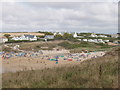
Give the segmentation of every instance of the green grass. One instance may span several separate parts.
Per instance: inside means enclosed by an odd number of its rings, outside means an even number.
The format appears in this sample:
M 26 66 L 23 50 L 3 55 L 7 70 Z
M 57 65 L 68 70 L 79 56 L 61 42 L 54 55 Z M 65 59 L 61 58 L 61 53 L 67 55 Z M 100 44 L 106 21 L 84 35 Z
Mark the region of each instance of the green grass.
M 86 49 L 84 50 L 93 51 L 106 51 L 116 46 L 110 46 L 106 44 L 101 43 L 97 43 L 83 42 L 72 42 L 64 41 L 66 42 L 62 42 L 57 45 L 64 47 L 66 49 L 70 49 L 70 51 L 76 53 L 77 52 L 81 52 L 81 50 Z
M 120 47 L 119 49 L 115 49 L 110 52 L 108 52 L 105 56 L 95 59 L 93 59 L 85 61 L 78 65 L 71 66 L 67 66 L 56 68 L 50 68 L 52 69 L 47 68 L 43 70 L 27 71 L 12 73 L 6 73 L 2 75 L 2 82 L 3 88 L 117 88 L 118 86 L 118 58 L 117 54 L 120 50 Z

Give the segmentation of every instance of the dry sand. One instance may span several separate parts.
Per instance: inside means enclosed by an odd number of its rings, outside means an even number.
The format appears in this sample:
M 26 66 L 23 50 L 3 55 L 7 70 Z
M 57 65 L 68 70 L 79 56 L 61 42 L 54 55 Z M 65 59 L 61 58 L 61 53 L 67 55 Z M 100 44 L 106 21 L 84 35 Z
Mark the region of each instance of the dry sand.
M 35 70 L 47 68 L 52 68 L 64 66 L 69 66 L 77 64 L 79 64 L 83 61 L 89 59 L 93 56 L 98 55 L 100 55 L 101 52 L 97 52 L 99 53 L 92 53 L 88 58 L 84 59 L 83 59 L 80 61 L 72 60 L 74 61 L 63 60 L 59 60 L 57 65 L 56 62 L 57 61 L 51 61 L 44 58 L 43 60 L 41 57 L 13 57 L 9 59 L 4 59 L 2 60 L 1 58 L 0 63 L 2 63 L 2 67 L 3 71 L 2 71 L 3 73 L 10 72 L 22 71 L 31 70 Z M 101 53 L 105 54 L 104 52 Z

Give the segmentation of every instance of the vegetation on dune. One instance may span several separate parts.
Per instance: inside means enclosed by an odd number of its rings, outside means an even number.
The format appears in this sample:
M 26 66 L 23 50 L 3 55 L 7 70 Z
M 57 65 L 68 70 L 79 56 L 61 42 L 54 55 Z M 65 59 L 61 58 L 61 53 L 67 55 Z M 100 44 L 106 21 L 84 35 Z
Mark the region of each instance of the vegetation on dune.
M 2 51 L 9 52 L 16 52 L 14 53 L 20 52 L 20 51 L 12 49 L 13 48 L 7 47 L 2 46 Z
M 78 36 L 89 36 L 93 33 L 77 33 Z
M 30 41 L 32 42 L 26 41 L 28 42 L 21 41 L 15 42 L 17 43 L 12 43 L 13 46 L 9 46 L 12 47 L 16 45 L 20 45 L 19 49 L 21 50 L 25 50 L 30 51 L 30 50 L 34 51 L 45 50 L 52 50 L 54 48 L 64 49 L 68 49 L 73 52 L 75 52 L 73 53 L 79 52 L 83 49 L 90 51 L 97 51 L 104 50 L 108 50 L 114 47 L 115 46 L 110 46 L 106 44 L 98 43 L 93 43 L 81 41 L 82 42 L 78 41 L 77 41 L 73 39 L 70 40 L 72 41 L 68 40 L 58 40 L 46 42 L 40 41 L 42 42 L 38 42 Z M 8 50 L 10 48 L 4 47 L 3 51 L 7 51 L 7 52 L 11 50 L 12 49 Z M 41 48 L 44 47 L 49 47 L 45 49 L 46 48 Z M 9 42 L 8 45 L 10 45 Z
M 75 43 L 71 43 L 67 41 L 60 43 L 57 45 L 64 47 L 66 49 L 72 49 L 80 47 L 90 47 L 90 43 L 86 42 Z
M 35 41 L 23 40 L 16 40 L 18 41 L 14 40 L 10 40 L 7 42 L 5 43 L 15 43 L 26 42 L 33 42 Z
M 19 49 L 21 50 L 32 51 L 30 50 L 34 51 L 45 50 L 51 50 L 56 47 L 58 47 L 58 45 L 56 45 L 62 41 L 54 41 L 44 42 L 40 41 L 42 42 L 34 42 L 30 43 L 30 42 L 23 43 L 19 43 L 20 47 Z M 47 48 L 44 48 L 45 47 Z
M 52 34 L 54 33 L 50 32 L 38 31 L 38 33 L 44 33 L 46 35 L 54 35 Z
M 52 69 L 47 68 L 43 70 L 27 71 L 12 73 L 6 73 L 2 75 L 2 82 L 3 88 L 118 88 L 118 57 L 117 53 L 120 52 L 120 48 L 118 49 L 113 50 L 102 57 L 100 57 L 96 59 L 87 60 L 81 63 L 80 64 L 80 65 L 69 66 L 56 68 L 50 68 Z
M 96 43 L 84 42 L 85 41 L 76 43 L 71 43 L 67 41 L 63 42 L 62 42 L 57 45 L 64 47 L 65 49 L 69 49 L 82 48 L 80 47 L 85 48 L 86 47 L 87 48 L 91 48 L 102 49 L 111 48 L 115 46 L 110 46 L 106 44 L 100 43 Z

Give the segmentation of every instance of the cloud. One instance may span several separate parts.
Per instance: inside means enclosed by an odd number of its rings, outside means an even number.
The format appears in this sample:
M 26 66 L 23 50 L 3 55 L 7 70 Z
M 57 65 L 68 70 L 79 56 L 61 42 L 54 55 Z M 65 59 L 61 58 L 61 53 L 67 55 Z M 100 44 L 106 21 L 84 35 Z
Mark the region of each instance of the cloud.
M 83 31 L 92 32 L 113 33 L 117 33 L 118 29 L 118 21 L 117 23 L 118 17 L 118 8 L 116 3 L 101 3 L 91 2 L 87 3 L 81 2 L 60 2 L 52 3 L 48 2 L 44 3 L 40 2 L 36 3 L 37 2 L 11 2 L 13 3 L 8 2 L 4 2 L 3 4 L 2 13 L 2 19 L 3 31 L 36 31 L 40 30 L 57 31 L 66 31 L 75 32 L 73 31 L 79 32 Z

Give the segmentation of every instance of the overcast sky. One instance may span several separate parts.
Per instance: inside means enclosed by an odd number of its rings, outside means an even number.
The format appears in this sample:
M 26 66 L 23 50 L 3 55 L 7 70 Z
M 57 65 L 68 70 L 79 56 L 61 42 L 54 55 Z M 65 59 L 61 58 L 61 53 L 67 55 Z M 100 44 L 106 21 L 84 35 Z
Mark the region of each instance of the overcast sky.
M 28 31 L 32 32 L 41 31 L 59 31 L 78 32 L 87 32 L 106 33 L 110 33 L 110 34 L 119 32 L 118 31 L 118 5 L 117 3 L 109 2 L 55 2 L 44 2 L 46 3 L 40 2 L 6 2 L 2 3 L 2 31 L 7 32 L 19 32 Z

